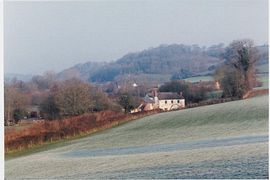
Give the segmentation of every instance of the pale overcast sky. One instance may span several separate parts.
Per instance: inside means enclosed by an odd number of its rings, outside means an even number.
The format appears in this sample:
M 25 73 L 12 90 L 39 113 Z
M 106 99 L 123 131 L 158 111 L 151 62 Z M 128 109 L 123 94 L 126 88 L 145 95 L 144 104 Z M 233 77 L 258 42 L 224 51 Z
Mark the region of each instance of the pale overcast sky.
M 254 40 L 257 45 L 268 43 L 268 0 L 262 0 L 159 0 L 161 1 L 153 0 L 135 0 L 131 1 L 101 1 L 73 2 L 69 1 L 47 2 L 25 2 L 13 1 L 5 2 L 4 11 L 4 61 L 5 73 L 40 74 L 47 70 L 53 70 L 57 72 L 76 64 L 88 61 L 108 61 L 117 59 L 129 52 L 134 52 L 164 44 L 171 44 L 175 43 L 207 45 L 206 46 L 222 42 L 226 44 L 235 39 L 250 38 Z

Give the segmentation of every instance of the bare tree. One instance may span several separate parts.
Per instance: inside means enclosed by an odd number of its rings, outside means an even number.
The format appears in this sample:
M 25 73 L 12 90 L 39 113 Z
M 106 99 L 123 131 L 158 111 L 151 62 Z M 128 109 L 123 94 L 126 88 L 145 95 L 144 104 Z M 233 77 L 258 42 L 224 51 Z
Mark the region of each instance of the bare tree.
M 57 80 L 57 76 L 55 72 L 53 71 L 46 71 L 46 73 L 45 71 L 41 77 L 41 75 L 37 75 L 33 76 L 31 82 L 37 85 L 37 87 L 41 90 L 45 90 L 50 88 Z
M 240 40 L 234 41 L 226 48 L 226 52 L 224 54 L 225 61 L 224 65 L 217 69 L 215 77 L 221 84 L 221 88 L 223 89 L 225 96 L 235 96 L 242 97 L 245 93 L 249 91 L 254 87 L 256 82 L 255 73 L 255 64 L 259 59 L 258 51 L 254 46 L 253 40 L 244 39 L 246 40 Z
M 55 101 L 55 98 L 54 97 L 50 95 L 50 96 L 45 99 L 41 102 L 39 107 L 44 118 L 48 120 L 60 119 L 60 110 Z
M 26 106 L 30 103 L 27 101 L 29 101 L 27 97 L 18 91 L 18 89 L 11 84 L 5 84 L 4 89 L 4 115 L 5 125 L 6 125 L 8 121 L 13 121 L 11 122 L 17 123 L 19 119 L 23 117 Z
M 65 115 L 72 116 L 81 114 L 91 110 L 93 105 L 93 102 L 91 92 L 91 88 L 92 88 L 89 84 L 77 79 L 71 79 L 65 81 L 60 84 L 56 91 L 55 97 L 55 101 L 60 110 L 61 114 L 61 115 Z

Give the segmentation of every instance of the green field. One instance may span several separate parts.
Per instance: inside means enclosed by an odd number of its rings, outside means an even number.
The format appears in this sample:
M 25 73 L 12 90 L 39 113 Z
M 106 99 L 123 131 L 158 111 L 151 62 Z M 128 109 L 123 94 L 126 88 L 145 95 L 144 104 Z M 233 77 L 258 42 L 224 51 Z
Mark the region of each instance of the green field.
M 192 82 L 207 81 L 213 81 L 214 80 L 212 76 L 195 76 L 197 77 L 192 77 L 184 79 L 185 81 Z
M 152 115 L 138 120 L 127 123 L 115 128 L 109 129 L 91 136 L 71 141 L 67 145 L 50 150 L 22 157 L 5 161 L 5 175 L 7 179 L 22 178 L 54 178 L 58 179 L 97 178 L 172 178 L 268 178 L 268 143 L 265 139 L 268 135 L 268 96 L 261 96 L 249 99 L 183 110 Z M 255 140 L 249 143 L 250 139 Z
M 269 87 L 269 73 L 268 75 L 269 69 L 269 64 L 261 64 L 263 65 L 259 65 L 255 68 L 258 70 L 257 79 L 264 84 L 263 85 L 262 87 L 255 88 L 258 89 L 265 89 Z
M 269 86 L 269 75 L 267 74 L 258 74 L 257 77 L 258 80 L 264 84 L 261 85 L 263 86 L 255 89 L 267 89 Z
M 116 80 L 119 84 L 123 83 L 124 82 L 128 83 L 135 82 L 139 84 L 139 85 L 148 84 L 146 85 L 151 85 L 164 84 L 162 83 L 170 81 L 171 75 L 169 74 L 131 74 L 127 75 L 122 75 L 117 77 Z
M 259 73 L 268 73 L 269 71 L 269 64 L 264 64 L 256 66 L 256 70 L 257 69 Z

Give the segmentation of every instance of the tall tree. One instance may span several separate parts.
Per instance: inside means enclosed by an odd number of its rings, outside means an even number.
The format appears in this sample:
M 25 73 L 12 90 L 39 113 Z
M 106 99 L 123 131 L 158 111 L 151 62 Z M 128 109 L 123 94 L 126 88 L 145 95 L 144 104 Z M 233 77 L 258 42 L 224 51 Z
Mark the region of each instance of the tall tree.
M 50 95 L 50 96 L 41 103 L 39 109 L 40 107 L 41 112 L 43 115 L 45 119 L 51 120 L 55 119 L 60 118 L 60 110 L 55 101 L 55 98 L 54 97 Z
M 256 82 L 255 73 L 255 64 L 259 59 L 258 50 L 254 46 L 253 40 L 244 39 L 246 40 L 240 40 L 234 41 L 227 47 L 223 57 L 225 58 L 225 62 L 216 72 L 216 78 L 220 83 L 223 90 L 225 96 L 236 96 L 241 97 L 247 92 L 253 88 Z
M 11 122 L 17 123 L 19 119 L 23 118 L 26 106 L 29 103 L 27 97 L 18 91 L 18 88 L 14 87 L 14 85 L 12 84 L 5 84 L 4 89 L 4 115 L 5 125 L 6 125 L 8 121 L 13 121 Z
M 129 112 L 133 109 L 138 107 L 140 105 L 141 101 L 141 99 L 140 98 L 136 96 L 132 96 L 132 95 L 126 92 L 126 93 L 121 94 L 119 98 L 119 104 L 124 108 L 125 112 L 125 113 Z

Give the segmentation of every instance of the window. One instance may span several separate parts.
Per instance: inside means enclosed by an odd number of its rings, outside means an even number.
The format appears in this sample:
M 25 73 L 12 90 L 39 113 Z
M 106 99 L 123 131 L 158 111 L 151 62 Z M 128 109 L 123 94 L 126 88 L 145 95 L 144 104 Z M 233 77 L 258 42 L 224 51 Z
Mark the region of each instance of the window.
M 179 99 L 178 101 L 177 99 L 177 103 L 180 103 Z
M 172 105 L 173 104 L 173 100 L 171 100 Z
M 165 104 L 167 104 L 167 101 L 165 101 Z

